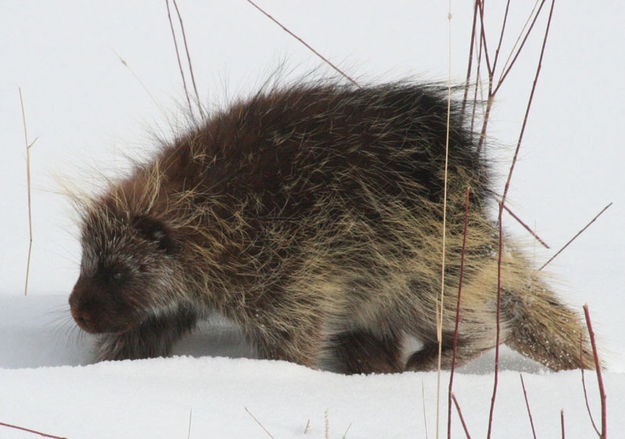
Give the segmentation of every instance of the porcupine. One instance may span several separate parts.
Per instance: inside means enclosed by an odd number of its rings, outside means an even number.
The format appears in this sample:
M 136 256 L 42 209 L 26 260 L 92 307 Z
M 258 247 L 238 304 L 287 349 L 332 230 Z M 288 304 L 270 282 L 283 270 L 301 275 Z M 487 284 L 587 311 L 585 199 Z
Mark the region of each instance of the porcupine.
M 129 176 L 112 182 L 103 194 L 80 200 L 82 256 L 80 274 L 69 300 L 73 317 L 82 330 L 98 335 L 97 358 L 105 361 L 170 355 L 172 344 L 195 327 L 197 321 L 216 311 L 236 323 L 261 358 L 279 359 L 344 373 L 392 372 L 435 369 L 438 356 L 436 309 L 441 288 L 444 172 L 448 110 L 446 90 L 434 84 L 394 83 L 359 88 L 327 81 L 268 88 L 209 117 L 162 147 L 152 159 L 136 166 Z M 465 214 L 465 192 L 470 187 L 470 196 L 456 362 L 462 364 L 495 346 L 498 279 L 498 227 L 489 214 L 494 199 L 488 163 L 465 124 L 459 103 L 453 102 L 449 119 L 446 236 L 445 296 L 442 326 L 442 367 L 451 365 Z M 579 316 L 560 301 L 513 241 L 506 239 L 501 262 L 501 342 L 554 370 L 580 367 L 580 337 L 584 332 Z M 423 341 L 423 348 L 402 361 L 405 336 L 413 336 Z M 594 365 L 587 341 L 582 352 L 585 367 Z

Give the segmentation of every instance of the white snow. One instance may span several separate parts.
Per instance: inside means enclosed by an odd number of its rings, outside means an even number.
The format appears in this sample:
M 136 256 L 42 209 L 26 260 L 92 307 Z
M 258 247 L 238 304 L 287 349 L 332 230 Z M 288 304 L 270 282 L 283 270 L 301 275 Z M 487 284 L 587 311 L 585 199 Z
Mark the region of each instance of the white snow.
M 126 163 L 122 155 L 143 156 L 154 146 L 148 132 L 169 135 L 184 101 L 164 2 L 83 2 L 76 0 L 47 3 L 4 0 L 0 17 L 0 213 L 0 421 L 69 438 L 184 438 L 189 437 L 268 438 L 247 410 L 276 438 L 325 438 L 326 418 L 330 438 L 406 438 L 435 437 L 436 373 L 409 373 L 387 376 L 342 376 L 281 362 L 256 360 L 235 329 L 219 321 L 208 323 L 177 346 L 175 358 L 90 364 L 91 339 L 75 329 L 68 312 L 67 297 L 76 277 L 80 253 L 71 211 L 54 177 L 81 187 L 94 187 L 98 172 L 113 176 Z M 625 98 L 622 24 L 625 20 L 625 6 L 617 2 L 557 2 L 541 76 L 509 196 L 510 206 L 552 246 L 551 251 L 538 247 L 511 217 L 504 217 L 505 228 L 528 243 L 529 251 L 539 266 L 611 200 L 615 204 L 549 267 L 560 295 L 578 310 L 587 301 L 608 367 L 604 375 L 608 401 L 608 437 L 617 438 L 625 432 L 625 404 L 620 398 L 625 388 L 625 342 L 623 322 L 625 267 L 625 175 L 620 168 L 625 158 L 621 130 L 625 115 Z M 409 77 L 426 80 L 447 79 L 447 2 L 361 1 L 357 2 L 258 0 L 262 6 L 358 80 L 377 82 Z M 285 60 L 285 81 L 322 65 L 318 59 L 243 0 L 226 2 L 180 2 L 201 97 L 210 108 L 216 108 L 254 90 Z M 579 371 L 552 373 L 504 348 L 492 437 L 532 438 L 518 373 L 523 371 L 538 437 L 560 437 L 560 409 L 564 410 L 567 438 L 595 438 L 586 412 Z M 497 172 L 506 175 L 532 80 L 540 37 L 529 40 L 528 49 L 497 97 L 489 132 L 497 141 Z M 491 352 L 456 373 L 454 389 L 473 438 L 485 437 L 493 382 Z M 37 139 L 32 152 L 34 243 L 29 297 L 22 297 L 28 239 L 24 140 L 17 86 L 24 94 L 30 141 Z M 464 79 L 472 11 L 471 2 L 453 2 L 451 79 L 459 83 Z M 513 1 L 505 49 L 514 42 L 513 34 L 522 24 L 529 7 Z M 504 2 L 489 2 L 488 32 L 495 41 Z M 598 421 L 600 406 L 594 373 L 586 373 L 590 404 Z M 34 435 L 0 426 L 0 438 L 30 438 Z M 446 390 L 449 374 L 444 371 L 441 429 L 446 430 Z M 464 437 L 453 410 L 453 437 Z M 132 72 L 119 61 L 117 53 L 127 62 Z

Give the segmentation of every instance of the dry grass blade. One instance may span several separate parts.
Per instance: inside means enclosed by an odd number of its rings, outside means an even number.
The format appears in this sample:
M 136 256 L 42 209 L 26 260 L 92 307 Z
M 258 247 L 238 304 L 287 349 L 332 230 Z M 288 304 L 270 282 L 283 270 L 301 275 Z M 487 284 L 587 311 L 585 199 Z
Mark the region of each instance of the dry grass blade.
M 270 438 L 275 439 L 275 438 L 263 425 L 251 412 L 247 407 L 243 407 L 246 411 L 252 418 L 263 430 Z
M 347 434 L 349 431 L 352 425 L 352 423 L 350 423 L 347 428 L 343 436 L 342 435 L 342 439 L 346 439 L 347 438 Z
M 167 113 L 161 105 L 156 99 L 149 89 L 136 72 L 132 68 L 128 63 L 118 52 L 111 48 L 112 51 L 117 57 L 122 64 L 133 76 L 138 82 L 149 97 L 164 117 L 167 118 Z
M 44 437 L 48 438 L 57 439 L 66 439 L 68 438 L 53 435 L 41 432 L 26 428 L 13 425 L 1 422 L 0 421 L 0 426 L 14 429 L 34 434 Z
M 177 15 L 180 27 L 186 54 L 189 72 L 191 79 L 195 95 L 195 99 L 201 119 L 206 120 L 206 115 L 202 107 L 195 79 L 189 50 L 183 20 L 176 0 L 173 0 L 173 2 Z
M 504 204 L 503 203 L 503 208 L 533 236 L 539 243 L 545 247 L 545 248 L 550 249 L 550 248 L 546 242 L 539 237 L 535 231 L 534 231 L 523 221 L 512 211 Z
M 537 270 L 540 271 L 546 267 L 550 263 L 561 253 L 591 225 L 610 207 L 614 204 L 611 202 L 603 208 L 597 215 L 578 232 L 561 248 L 547 261 Z
M 325 439 L 329 439 L 329 423 L 328 410 L 326 409 L 324 413 L 325 434 Z
M 298 41 L 317 56 L 321 59 L 333 69 L 357 87 L 360 88 L 362 87 L 352 78 L 317 51 L 296 34 L 290 30 L 262 8 L 255 3 L 255 2 L 251 0 L 246 1 L 280 27 L 286 32 Z
M 532 431 L 533 437 L 535 439 L 537 438 L 536 434 L 531 411 L 530 406 L 528 399 L 527 393 L 522 374 L 520 374 L 519 373 L 522 386 L 525 401 L 529 419 Z
M 188 425 L 188 432 L 187 439 L 190 439 L 191 435 L 192 416 L 192 409 L 190 409 Z
M 601 426 L 601 432 L 599 437 L 602 439 L 606 439 L 607 435 L 607 416 L 606 395 L 602 375 L 600 362 L 593 329 L 590 317 L 588 305 L 586 303 L 583 308 L 592 348 L 596 371 L 599 390 L 601 401 L 601 411 L 602 415 Z
M 443 328 L 445 284 L 446 258 L 446 240 L 447 218 L 448 184 L 448 175 L 449 153 L 451 110 L 451 22 L 452 16 L 450 0 L 448 7 L 448 79 L 447 102 L 446 134 L 445 141 L 444 175 L 443 190 L 443 199 L 442 250 L 440 299 L 438 304 L 437 323 L 438 356 L 437 373 L 437 391 L 436 414 L 436 438 L 439 439 L 440 419 L 441 370 L 443 337 L 442 336 Z
M 190 113 L 193 114 L 192 104 L 190 99 L 183 68 L 181 60 L 176 34 L 171 16 L 169 0 L 165 0 L 167 11 L 168 20 L 170 25 L 171 32 L 176 54 L 178 64 L 183 84 L 183 86 Z
M 466 194 L 463 239 L 461 254 L 461 260 L 458 289 L 456 310 L 455 323 L 452 358 L 448 395 L 448 426 L 447 435 L 448 439 L 451 438 L 451 408 L 453 389 L 453 380 L 454 376 L 457 351 L 458 331 L 459 327 L 462 286 L 464 275 L 464 270 L 466 247 L 466 239 L 467 235 L 469 211 L 470 193 L 470 188 L 467 188 Z
M 452 401 L 453 401 L 457 411 L 467 439 L 471 439 L 468 429 L 463 416 L 459 405 L 456 399 L 454 394 L 452 392 L 451 397 Z
M 28 210 L 29 243 L 28 247 L 26 273 L 24 293 L 27 297 L 28 290 L 31 259 L 33 239 L 32 224 L 32 212 L 31 179 L 31 172 L 30 149 L 38 139 L 37 137 L 31 144 L 28 140 L 28 133 L 23 98 L 21 88 L 18 87 L 23 123 L 24 135 L 26 154 L 27 191 Z

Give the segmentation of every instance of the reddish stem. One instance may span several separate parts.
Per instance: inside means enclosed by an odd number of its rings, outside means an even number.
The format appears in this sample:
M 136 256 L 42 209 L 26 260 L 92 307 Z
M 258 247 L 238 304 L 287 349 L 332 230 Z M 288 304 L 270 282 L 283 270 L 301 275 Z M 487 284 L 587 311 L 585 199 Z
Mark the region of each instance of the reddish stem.
M 452 399 L 456 408 L 464 430 L 466 435 L 467 439 L 471 439 L 468 429 L 463 416 L 459 405 L 456 399 L 454 394 L 452 392 L 451 396 L 451 400 Z
M 455 324 L 452 359 L 450 375 L 448 398 L 448 438 L 451 438 L 451 408 L 453 389 L 453 382 L 457 350 L 458 333 L 460 317 L 460 309 L 462 285 L 464 274 L 464 270 L 465 254 L 468 223 L 470 196 L 470 188 L 467 188 L 466 194 L 463 238 L 460 269 L 458 291 Z
M 564 416 L 564 412 L 565 411 L 561 410 L 561 423 L 562 439 L 565 439 L 565 429 Z
M 477 13 L 478 9 L 478 4 L 477 0 L 476 0 L 474 8 L 473 20 L 471 37 L 470 41 L 469 56 L 465 86 L 464 95 L 462 105 L 462 109 L 461 116 L 464 117 L 468 95 L 472 67 L 474 46 L 476 30 Z
M 510 0 L 507 0 L 502 26 L 497 47 L 496 49 L 495 56 L 492 69 L 493 69 L 493 74 L 496 69 L 497 63 L 497 62 L 499 58 L 500 51 L 503 39 L 505 32 L 508 15 L 509 12 Z
M 68 439 L 63 437 L 48 434 L 33 430 L 1 422 L 0 421 L 0 426 L 2 426 L 19 430 L 39 435 L 43 437 L 51 438 L 56 439 Z
M 550 247 L 538 236 L 536 232 L 535 232 L 524 222 L 512 211 L 504 204 L 503 206 L 506 211 L 516 220 L 539 242 L 546 248 L 549 249 Z
M 600 433 L 597 427 L 592 414 L 588 398 L 587 389 L 585 381 L 585 370 L 583 359 L 583 336 L 584 335 L 580 334 L 580 366 L 582 382 L 583 389 L 586 407 L 593 427 L 598 436 L 600 436 Z
M 286 27 L 271 15 L 259 6 L 252 0 L 247 0 L 249 3 L 281 28 L 290 35 L 297 40 L 336 71 L 358 88 L 362 88 L 359 84 L 325 57 L 318 52 L 301 38 Z
M 614 203 L 611 202 L 603 208 L 595 217 L 574 236 L 559 250 L 546 262 L 537 270 L 540 271 L 546 267 L 550 263 L 561 253 L 591 225 Z
M 583 307 L 587 326 L 591 343 L 597 376 L 598 385 L 601 399 L 601 411 L 602 415 L 601 426 L 601 430 L 600 439 L 606 439 L 607 435 L 607 416 L 606 395 L 601 370 L 601 366 L 596 345 L 594 332 L 593 330 L 588 307 L 586 303 Z
M 499 80 L 498 81 L 494 91 L 496 93 L 503 83 L 507 75 L 508 75 L 516 61 L 522 50 L 528 38 L 531 33 L 533 28 L 542 9 L 546 0 L 542 0 L 542 1 L 534 17 L 532 22 L 524 36 L 521 44 L 513 56 L 512 61 L 511 59 L 510 64 L 504 65 L 504 70 Z
M 496 328 L 495 362 L 494 375 L 494 382 L 490 408 L 487 438 L 490 439 L 492 430 L 492 426 L 495 402 L 498 384 L 499 354 L 499 349 L 501 330 L 500 319 L 501 297 L 501 267 L 502 263 L 503 241 L 502 215 L 503 213 L 503 202 L 499 202 L 499 214 L 498 223 L 499 229 L 498 252 L 497 281 Z
M 507 180 L 504 189 L 502 201 L 504 204 L 510 184 L 513 172 L 517 161 L 518 155 L 523 138 L 532 104 L 535 91 L 542 66 L 542 62 L 548 37 L 552 17 L 555 1 L 556 0 L 552 0 L 551 6 L 546 27 L 536 72 L 534 79 L 522 125 L 514 155 L 510 168 Z
M 527 393 L 522 374 L 520 374 L 520 377 L 526 405 L 528 413 L 530 423 L 534 439 L 536 439 L 536 434 L 531 411 L 528 399 Z

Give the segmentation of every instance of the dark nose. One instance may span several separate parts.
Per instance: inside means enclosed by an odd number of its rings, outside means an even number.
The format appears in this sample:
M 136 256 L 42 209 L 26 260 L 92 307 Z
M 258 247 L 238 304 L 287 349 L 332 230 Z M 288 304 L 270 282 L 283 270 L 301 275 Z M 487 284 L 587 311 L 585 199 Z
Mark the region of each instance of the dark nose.
M 84 312 L 76 311 L 72 310 L 72 316 L 79 326 L 83 327 L 83 330 L 85 326 L 90 326 L 91 320 L 89 316 Z
M 71 312 L 73 318 L 76 322 L 80 328 L 88 332 L 93 332 L 93 321 L 91 316 L 85 311 L 76 309 L 75 307 L 72 307 Z

